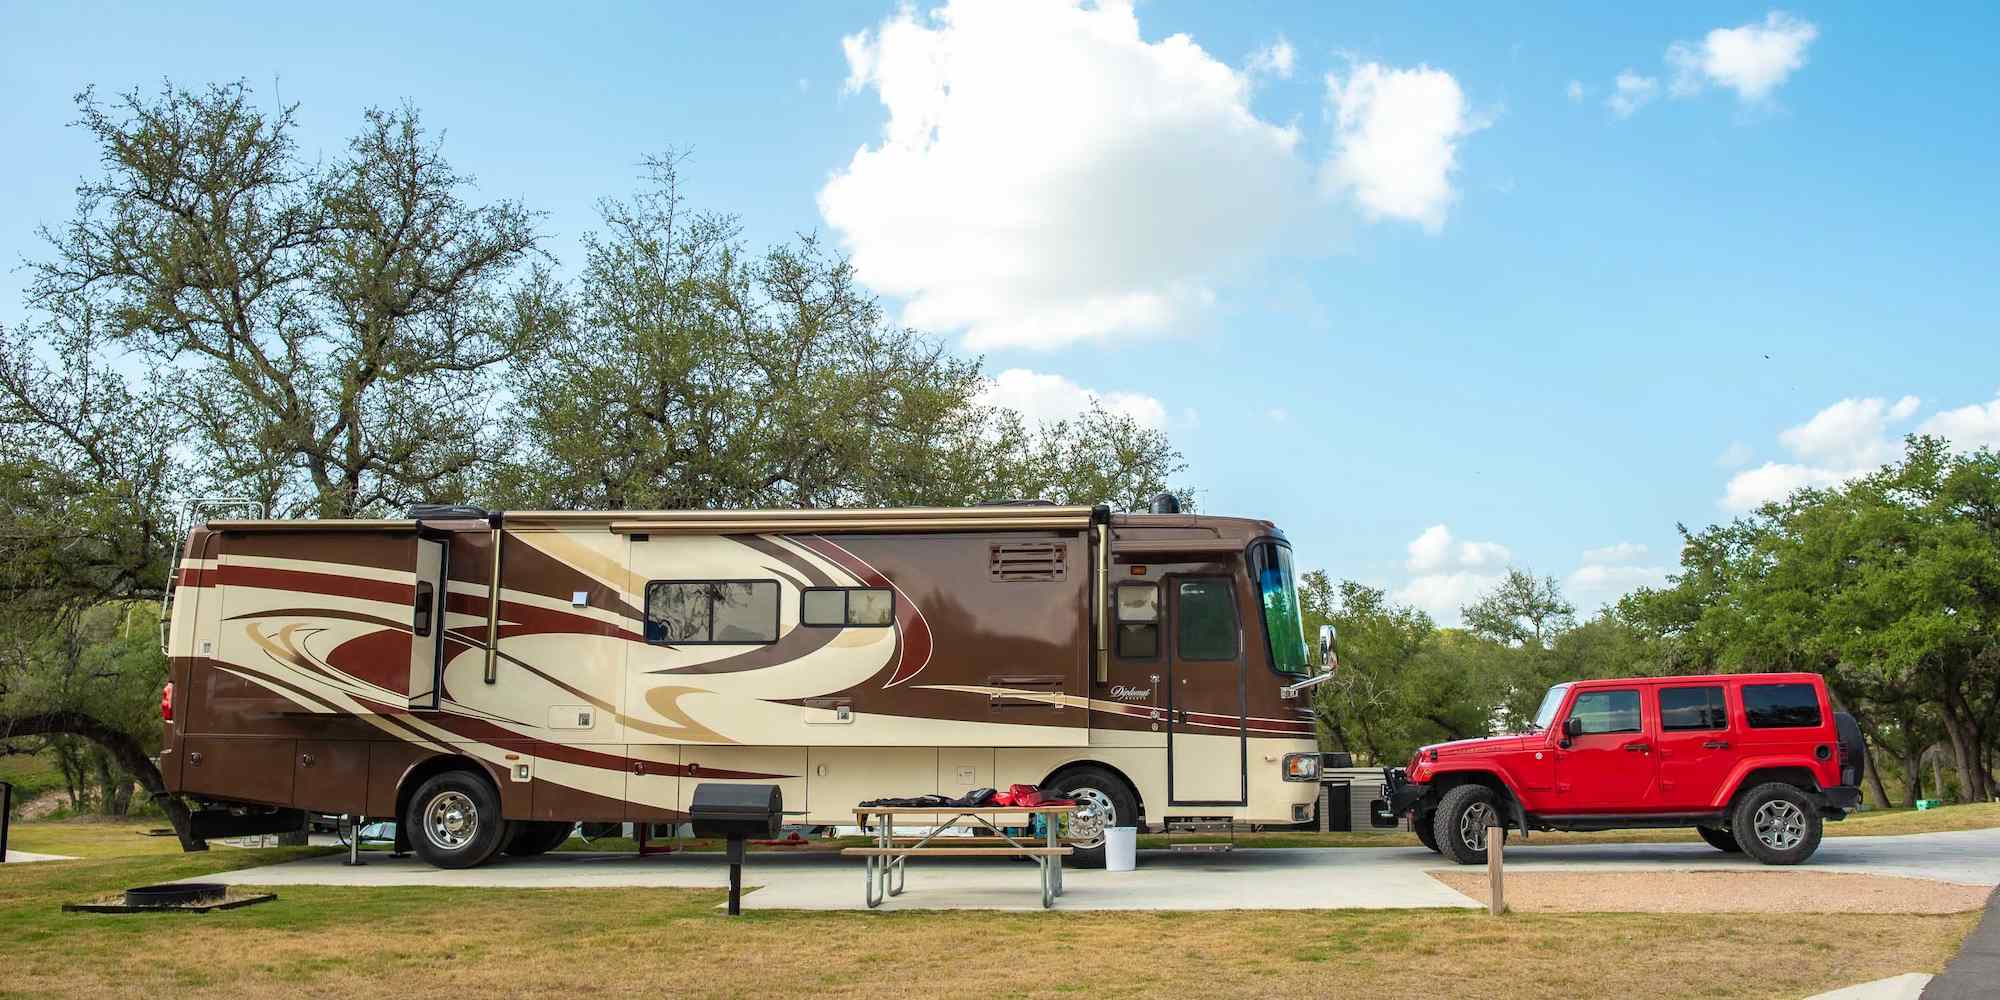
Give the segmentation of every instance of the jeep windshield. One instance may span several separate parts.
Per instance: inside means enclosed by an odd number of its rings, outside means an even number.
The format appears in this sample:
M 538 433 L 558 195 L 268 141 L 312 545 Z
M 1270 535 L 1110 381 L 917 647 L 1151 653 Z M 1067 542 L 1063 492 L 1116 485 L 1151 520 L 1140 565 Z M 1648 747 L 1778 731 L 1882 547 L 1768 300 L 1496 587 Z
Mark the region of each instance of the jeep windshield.
M 1549 689 L 1537 711 L 1532 726 L 1533 730 L 1542 731 L 1548 729 L 1565 696 L 1571 685 L 1567 684 L 1558 684 Z
M 1288 546 L 1274 541 L 1262 541 L 1253 546 L 1250 552 L 1250 567 L 1258 585 L 1272 667 L 1281 674 L 1304 675 L 1310 672 L 1302 615 L 1294 580 L 1292 553 Z

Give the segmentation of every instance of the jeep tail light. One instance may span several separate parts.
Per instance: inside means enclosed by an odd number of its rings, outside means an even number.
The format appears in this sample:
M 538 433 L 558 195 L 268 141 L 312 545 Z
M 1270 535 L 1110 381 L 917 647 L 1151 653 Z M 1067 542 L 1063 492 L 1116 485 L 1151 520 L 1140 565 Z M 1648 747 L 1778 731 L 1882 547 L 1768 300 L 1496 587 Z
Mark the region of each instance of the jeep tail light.
M 173 722 L 173 701 L 174 685 L 170 680 L 164 686 L 161 698 L 160 710 L 163 721 Z

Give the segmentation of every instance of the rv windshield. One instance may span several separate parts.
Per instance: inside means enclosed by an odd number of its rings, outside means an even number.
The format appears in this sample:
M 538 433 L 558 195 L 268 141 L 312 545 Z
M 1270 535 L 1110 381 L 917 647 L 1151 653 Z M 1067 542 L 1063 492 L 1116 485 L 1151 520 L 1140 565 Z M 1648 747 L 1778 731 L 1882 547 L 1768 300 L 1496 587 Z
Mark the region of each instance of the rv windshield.
M 1252 573 L 1257 581 L 1273 669 L 1281 673 L 1302 675 L 1310 672 L 1301 611 L 1294 580 L 1292 553 L 1287 545 L 1266 541 L 1253 546 L 1250 555 Z

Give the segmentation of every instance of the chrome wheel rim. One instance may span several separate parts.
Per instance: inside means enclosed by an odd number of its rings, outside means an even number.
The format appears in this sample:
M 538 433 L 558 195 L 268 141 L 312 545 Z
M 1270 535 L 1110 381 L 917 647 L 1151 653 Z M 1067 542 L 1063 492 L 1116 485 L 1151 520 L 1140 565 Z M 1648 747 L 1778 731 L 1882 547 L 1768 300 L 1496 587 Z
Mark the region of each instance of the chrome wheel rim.
M 1780 798 L 1760 805 L 1754 816 L 1753 827 L 1758 840 L 1768 848 L 1779 851 L 1790 850 L 1802 842 L 1806 833 L 1807 820 L 1803 811 L 1794 803 Z
M 1079 808 L 1062 821 L 1063 839 L 1077 847 L 1094 848 L 1105 843 L 1107 828 L 1116 825 L 1116 809 L 1109 795 L 1097 788 L 1085 787 L 1068 791 L 1062 796 L 1076 802 Z
M 1490 805 L 1483 803 L 1475 803 L 1462 811 L 1458 824 L 1458 831 L 1462 844 L 1473 851 L 1484 851 L 1487 847 L 1487 831 L 1493 819 L 1497 815 Z
M 458 850 L 470 843 L 479 831 L 479 820 L 477 809 L 467 795 L 451 790 L 434 797 L 425 811 L 425 832 L 432 844 L 444 850 Z

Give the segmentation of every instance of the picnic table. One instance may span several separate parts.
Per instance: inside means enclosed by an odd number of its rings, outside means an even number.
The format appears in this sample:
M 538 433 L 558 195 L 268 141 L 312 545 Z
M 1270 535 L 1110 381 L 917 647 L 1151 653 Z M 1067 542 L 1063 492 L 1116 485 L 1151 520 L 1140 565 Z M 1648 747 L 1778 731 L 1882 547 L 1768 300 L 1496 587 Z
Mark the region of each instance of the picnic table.
M 876 908 L 888 897 L 903 893 L 908 859 L 926 857 L 1025 857 L 1035 862 L 1040 872 L 1043 908 L 1052 907 L 1054 898 L 1063 894 L 1061 858 L 1073 854 L 1075 848 L 1057 845 L 1058 817 L 1076 812 L 1076 804 L 1003 806 L 920 805 L 906 806 L 861 806 L 853 810 L 862 829 L 874 828 L 875 846 L 844 848 L 841 854 L 865 859 L 865 905 Z M 1038 843 L 1031 838 L 1016 838 L 994 821 L 1001 816 L 1028 816 L 1043 816 L 1046 842 Z M 903 817 L 907 821 L 919 816 L 931 817 L 921 825 L 929 827 L 922 835 L 896 835 L 896 818 Z M 989 832 L 985 835 L 944 837 L 945 833 L 963 821 Z

